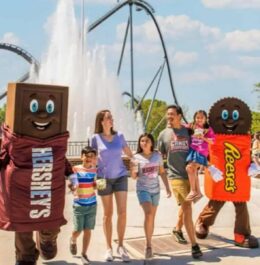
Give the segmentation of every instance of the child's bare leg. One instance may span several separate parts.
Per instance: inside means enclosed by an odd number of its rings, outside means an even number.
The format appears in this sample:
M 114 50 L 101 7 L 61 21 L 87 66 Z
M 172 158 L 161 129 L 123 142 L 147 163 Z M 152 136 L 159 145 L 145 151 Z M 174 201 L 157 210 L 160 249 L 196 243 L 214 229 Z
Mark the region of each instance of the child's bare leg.
M 178 215 L 177 222 L 175 227 L 177 231 L 178 231 L 182 230 L 183 224 L 183 211 L 181 207 L 180 207 L 178 211 Z
M 255 157 L 254 155 L 252 159 L 254 163 L 258 166 L 260 166 L 260 159 L 256 154 Z
M 82 231 L 74 231 L 72 232 L 71 241 L 74 243 L 76 243 L 76 241 L 81 232 Z
M 88 247 L 90 242 L 91 234 L 91 230 L 87 229 L 84 230 L 83 239 L 82 250 L 82 254 L 86 254 L 87 252 Z
M 196 180 L 197 176 L 196 169 L 197 171 L 196 163 L 192 162 L 186 166 L 186 170 L 188 174 L 190 185 L 191 190 L 186 199 L 189 200 L 193 200 L 193 197 L 197 195 L 197 187 Z
M 73 230 L 72 235 L 70 239 L 70 251 L 72 255 L 76 255 L 77 253 L 77 242 L 76 244 L 77 239 L 81 232 L 82 231 L 74 231 Z
M 199 171 L 200 167 L 203 167 L 201 165 L 197 164 L 197 169 L 196 173 L 197 171 L 195 179 L 196 188 L 196 191 L 199 197 L 203 196 L 202 195 L 199 182 L 198 169 Z
M 204 166 L 202 165 L 200 165 L 198 169 L 198 174 L 203 174 L 204 170 Z

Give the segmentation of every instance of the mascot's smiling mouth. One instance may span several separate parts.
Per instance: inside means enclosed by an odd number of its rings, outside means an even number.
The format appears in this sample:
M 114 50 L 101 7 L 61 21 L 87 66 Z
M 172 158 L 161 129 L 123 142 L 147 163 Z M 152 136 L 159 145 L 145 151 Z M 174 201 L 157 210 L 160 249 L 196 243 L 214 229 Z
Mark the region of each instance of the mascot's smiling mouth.
M 43 131 L 41 130 L 46 130 L 51 124 L 51 122 L 42 123 L 38 122 L 32 122 L 33 126 L 37 129 Z
M 228 132 L 232 132 L 237 128 L 237 124 L 223 124 L 223 126 Z

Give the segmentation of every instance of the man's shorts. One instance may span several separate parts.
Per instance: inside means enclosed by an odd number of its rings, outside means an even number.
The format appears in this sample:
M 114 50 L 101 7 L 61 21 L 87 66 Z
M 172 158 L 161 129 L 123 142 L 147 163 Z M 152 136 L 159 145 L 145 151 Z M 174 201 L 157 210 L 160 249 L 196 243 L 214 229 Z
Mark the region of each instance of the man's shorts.
M 145 202 L 149 202 L 154 206 L 158 206 L 160 197 L 160 193 L 151 193 L 147 191 L 137 191 L 137 193 L 138 199 L 140 204 L 143 204 Z
M 128 178 L 127 176 L 123 176 L 118 178 L 112 179 L 106 179 L 106 188 L 103 190 L 98 190 L 98 195 L 102 196 L 107 195 L 113 194 L 115 192 L 124 191 L 128 191 Z
M 176 199 L 178 205 L 181 205 L 185 200 L 190 191 L 190 184 L 188 179 L 171 179 L 170 182 L 172 189 L 172 191 Z
M 80 206 L 74 205 L 73 208 L 73 215 L 74 231 L 78 231 L 78 232 L 82 231 L 86 229 L 93 230 L 95 226 L 96 219 L 97 205 L 85 206 Z

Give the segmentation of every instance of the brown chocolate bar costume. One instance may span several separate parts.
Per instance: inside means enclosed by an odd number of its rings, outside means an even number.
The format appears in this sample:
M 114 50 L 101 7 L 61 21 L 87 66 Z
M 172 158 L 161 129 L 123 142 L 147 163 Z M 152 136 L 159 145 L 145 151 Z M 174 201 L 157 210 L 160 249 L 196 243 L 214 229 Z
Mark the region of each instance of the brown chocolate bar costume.
M 65 156 L 69 134 L 66 130 L 67 124 L 68 87 L 22 83 L 12 83 L 8 85 L 6 116 L 5 123 L 2 127 L 2 138 L 0 160 L 1 171 L 0 180 L 0 229 L 15 231 L 16 264 L 35 264 L 40 252 L 44 259 L 50 259 L 54 257 L 57 251 L 56 240 L 60 227 L 66 223 L 63 213 L 65 200 L 65 175 L 71 174 L 72 170 Z M 37 231 L 37 248 L 33 238 L 33 231 Z
M 218 214 L 227 200 L 233 202 L 235 209 L 235 218 L 234 231 L 235 245 L 242 247 L 255 248 L 259 246 L 257 239 L 251 234 L 249 215 L 247 205 L 250 195 L 250 178 L 247 173 L 250 163 L 250 137 L 249 132 L 251 124 L 251 113 L 249 108 L 242 100 L 235 98 L 225 98 L 216 102 L 211 108 L 209 112 L 209 122 L 216 135 L 216 140 L 213 144 L 210 151 L 210 161 L 215 165 L 220 161 L 219 165 L 224 174 L 223 175 L 224 179 L 216 183 L 210 178 L 207 179 L 208 175 L 205 175 L 205 191 L 210 200 L 200 214 L 195 226 L 196 236 L 202 239 L 207 237 L 209 231 L 209 227 L 213 225 Z M 247 143 L 246 151 L 241 154 L 245 156 L 238 159 L 229 156 L 229 164 L 225 165 L 223 161 L 225 160 L 228 150 L 224 149 L 226 144 L 238 149 Z M 249 185 L 239 185 L 231 192 L 227 193 L 225 187 L 228 179 L 232 183 L 239 181 L 247 183 Z M 248 197 L 243 195 L 248 193 Z M 245 138 L 246 141 L 240 140 Z

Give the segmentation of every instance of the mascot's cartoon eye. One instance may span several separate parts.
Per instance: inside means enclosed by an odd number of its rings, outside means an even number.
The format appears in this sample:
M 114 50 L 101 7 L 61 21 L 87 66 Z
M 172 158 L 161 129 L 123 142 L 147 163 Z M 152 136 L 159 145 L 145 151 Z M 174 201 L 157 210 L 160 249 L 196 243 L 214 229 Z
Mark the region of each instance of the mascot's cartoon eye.
M 232 117 L 234 121 L 235 119 L 235 121 L 239 119 L 239 114 L 238 110 L 234 110 L 232 113 Z
M 49 114 L 53 113 L 55 108 L 55 104 L 54 104 L 53 100 L 48 100 L 46 104 L 46 110 Z
M 221 114 L 221 118 L 224 120 L 227 120 L 229 116 L 229 114 L 227 110 L 223 110 Z
M 33 113 L 37 112 L 39 107 L 39 104 L 37 100 L 36 99 L 32 99 L 34 100 L 31 100 L 30 105 L 30 111 Z

